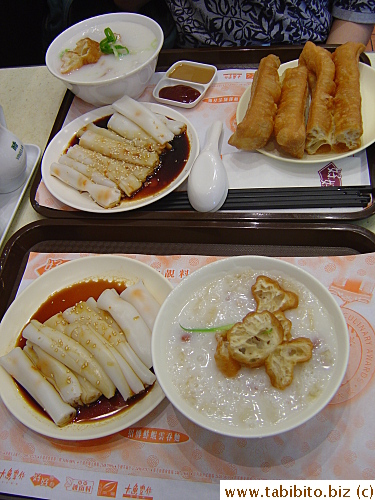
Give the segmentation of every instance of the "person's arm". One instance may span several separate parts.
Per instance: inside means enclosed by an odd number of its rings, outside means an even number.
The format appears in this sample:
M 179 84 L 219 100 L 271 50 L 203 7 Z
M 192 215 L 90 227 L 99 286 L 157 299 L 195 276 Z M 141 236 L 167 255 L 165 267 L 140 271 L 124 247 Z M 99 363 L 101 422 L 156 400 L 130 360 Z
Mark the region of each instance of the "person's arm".
M 135 12 L 136 12 L 146 4 L 150 1 L 148 0 L 114 0 L 115 5 L 120 9 L 124 11 Z
M 366 46 L 369 41 L 374 28 L 374 24 L 361 24 L 343 20 L 339 19 L 334 19 L 329 35 L 326 42 L 328 44 L 341 44 L 350 41 L 359 42 L 365 44 Z

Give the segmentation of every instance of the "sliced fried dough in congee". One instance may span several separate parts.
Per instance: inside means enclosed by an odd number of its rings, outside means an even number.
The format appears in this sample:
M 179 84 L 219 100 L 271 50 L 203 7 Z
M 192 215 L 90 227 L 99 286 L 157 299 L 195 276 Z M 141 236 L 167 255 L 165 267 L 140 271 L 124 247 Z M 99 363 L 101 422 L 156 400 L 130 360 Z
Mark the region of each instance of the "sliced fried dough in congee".
M 271 54 L 261 60 L 258 69 L 255 74 L 251 88 L 251 92 L 250 101 L 244 119 L 238 124 L 235 132 L 229 139 L 229 144 L 237 148 L 250 151 L 262 148 L 266 145 L 273 131 L 274 125 L 274 121 L 281 92 L 281 85 L 279 79 L 278 69 L 280 65 L 280 59 L 276 56 Z
M 78 40 L 76 46 L 73 50 L 69 50 L 64 53 L 61 60 L 62 62 L 61 73 L 65 74 L 80 68 L 85 65 L 90 64 L 96 63 L 100 58 L 103 54 L 100 49 L 100 44 L 97 42 L 89 38 L 85 38 Z
M 257 312 L 268 310 L 266 311 L 274 312 L 279 310 L 283 311 L 296 308 L 299 300 L 297 295 L 293 292 L 283 289 L 278 282 L 266 276 L 259 275 L 251 289 L 257 304 Z
M 284 332 L 281 324 L 273 314 L 267 311 L 261 312 L 252 312 L 247 314 L 241 322 L 235 324 L 227 333 L 227 338 L 229 342 L 228 347 L 229 354 L 237 361 L 250 367 L 257 367 L 263 365 L 265 360 L 268 356 L 283 340 Z
M 322 47 L 316 46 L 313 42 L 307 41 L 299 59 L 299 65 L 305 65 L 309 71 L 309 81 L 312 93 L 312 97 L 309 110 L 309 114 L 306 129 L 306 140 L 305 149 L 310 154 L 330 152 L 333 139 L 333 98 L 336 86 L 334 81 L 335 73 L 335 65 L 332 60 L 330 52 Z
M 279 310 L 272 312 L 275 316 L 280 322 L 283 328 L 284 332 L 284 341 L 290 340 L 292 336 L 291 334 L 292 322 L 287 318 L 286 317 L 283 311 Z
M 241 364 L 230 355 L 228 348 L 229 342 L 228 343 L 226 332 L 223 334 L 217 334 L 216 337 L 217 343 L 217 347 L 215 352 L 214 357 L 216 364 L 219 369 L 225 376 L 229 377 L 233 377 L 237 374 L 241 367 Z
M 360 147 L 363 130 L 361 107 L 360 77 L 359 68 L 359 56 L 366 49 L 364 44 L 352 42 L 347 42 L 336 49 L 333 55 L 333 59 L 336 70 L 335 76 L 336 92 L 334 99 L 334 125 L 335 125 L 333 149 L 338 152 L 343 152 Z
M 294 368 L 297 363 L 305 362 L 311 359 L 312 353 L 313 345 L 309 338 L 299 337 L 288 342 L 284 342 L 275 348 L 275 349 L 267 358 L 265 362 L 265 369 L 270 378 L 271 384 L 275 387 L 282 390 L 292 383 L 294 374 Z

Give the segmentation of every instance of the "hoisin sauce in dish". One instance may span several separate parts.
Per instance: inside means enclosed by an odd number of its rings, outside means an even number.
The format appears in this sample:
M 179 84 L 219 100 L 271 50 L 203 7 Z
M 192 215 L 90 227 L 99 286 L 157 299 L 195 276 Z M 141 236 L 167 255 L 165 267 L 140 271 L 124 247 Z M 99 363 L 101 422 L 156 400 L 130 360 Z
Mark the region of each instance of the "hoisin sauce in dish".
M 103 291 L 108 288 L 113 288 L 120 294 L 126 287 L 126 283 L 120 280 L 90 279 L 74 284 L 56 292 L 49 297 L 39 308 L 34 314 L 31 319 L 35 319 L 42 323 L 54 315 L 76 304 L 81 301 L 85 301 L 90 297 L 94 297 L 95 301 Z M 83 405 L 76 408 L 77 412 L 73 422 L 91 423 L 115 415 L 126 410 L 134 405 L 139 401 L 151 390 L 153 386 L 148 386 L 141 393 L 137 394 L 125 401 L 117 389 L 115 394 L 111 399 L 107 399 L 105 396 L 101 395 L 98 400 L 89 405 Z M 32 397 L 16 382 L 23 397 L 33 409 L 41 414 L 50 418 Z M 22 349 L 26 343 L 26 340 L 21 335 L 17 344 Z
M 159 97 L 170 100 L 175 101 L 186 103 L 190 103 L 195 101 L 202 94 L 198 90 L 190 86 L 179 84 L 181 85 L 167 86 L 162 88 L 159 92 Z

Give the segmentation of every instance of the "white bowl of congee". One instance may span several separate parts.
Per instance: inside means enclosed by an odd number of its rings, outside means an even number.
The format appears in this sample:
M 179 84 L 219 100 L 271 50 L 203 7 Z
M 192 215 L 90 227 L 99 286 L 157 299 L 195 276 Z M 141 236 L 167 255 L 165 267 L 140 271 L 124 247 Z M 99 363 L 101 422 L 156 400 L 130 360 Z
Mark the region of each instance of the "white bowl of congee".
M 152 333 L 152 355 L 154 372 L 166 397 L 183 415 L 201 427 L 220 434 L 240 438 L 257 438 L 276 435 L 293 429 L 311 419 L 327 405 L 338 391 L 346 371 L 349 353 L 349 336 L 345 319 L 338 304 L 327 288 L 308 272 L 288 262 L 268 257 L 246 255 L 218 260 L 195 271 L 179 283 L 170 293 L 160 309 Z
M 127 95 L 135 99 L 141 95 L 155 70 L 159 53 L 163 44 L 164 38 L 162 29 L 154 20 L 142 15 L 130 13 L 113 13 L 90 18 L 70 27 L 53 40 L 46 53 L 46 64 L 50 72 L 59 79 L 76 95 L 83 100 L 97 106 L 111 104 L 122 96 Z

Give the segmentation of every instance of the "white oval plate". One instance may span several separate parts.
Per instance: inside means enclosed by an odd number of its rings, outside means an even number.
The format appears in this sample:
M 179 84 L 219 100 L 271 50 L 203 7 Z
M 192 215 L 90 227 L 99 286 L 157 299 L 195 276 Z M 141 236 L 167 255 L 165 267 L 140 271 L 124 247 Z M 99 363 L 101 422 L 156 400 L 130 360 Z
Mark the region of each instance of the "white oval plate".
M 251 438 L 256 438 L 274 435 L 291 430 L 310 419 L 326 406 L 339 388 L 346 371 L 349 353 L 349 338 L 347 326 L 340 308 L 331 294 L 320 282 L 307 272 L 289 263 L 269 257 L 255 256 L 241 256 L 227 258 L 207 265 L 188 276 L 174 288 L 162 306 L 159 313 L 154 326 L 152 340 L 152 350 L 154 370 L 160 384 L 170 402 L 185 416 L 198 425 L 211 431 L 232 437 Z M 180 393 L 174 384 L 169 370 L 168 349 L 168 344 L 174 324 L 178 321 L 180 313 L 193 293 L 220 276 L 237 272 L 246 269 L 250 269 L 260 274 L 268 272 L 272 275 L 279 275 L 290 278 L 303 285 L 323 304 L 332 318 L 333 329 L 336 337 L 337 350 L 332 375 L 321 393 L 314 399 L 314 403 L 302 409 L 296 413 L 292 413 L 285 419 L 276 423 L 266 423 L 262 425 L 252 427 L 242 424 L 235 425 L 228 422 L 224 419 L 214 418 L 199 411 L 188 402 Z M 230 386 L 226 387 L 226 382 L 220 380 L 219 384 L 223 392 L 223 398 L 230 402 Z M 202 358 L 207 362 L 207 353 L 203 353 Z M 256 400 L 251 399 L 255 405 Z
M 16 298 L 7 311 L 0 325 L 0 356 L 9 352 L 16 344 L 22 330 L 32 316 L 50 295 L 73 284 L 89 278 L 116 278 L 134 281 L 142 279 L 147 287 L 160 303 L 164 301 L 173 287 L 167 279 L 157 271 L 143 263 L 134 259 L 118 256 L 102 255 L 104 256 L 83 257 L 63 264 L 47 272 L 35 280 Z M 32 408 L 20 393 L 14 379 L 0 366 L 1 379 L 0 390 L 0 397 L 10 412 L 22 423 L 34 431 L 49 437 L 66 440 L 85 440 L 98 438 L 116 433 L 132 425 L 150 413 L 165 397 L 163 392 L 157 381 L 149 392 L 138 402 L 127 410 L 96 422 L 86 423 L 73 423 L 61 428 L 57 426 L 46 416 Z
M 192 167 L 193 163 L 199 152 L 199 139 L 196 131 L 192 124 L 178 111 L 156 103 L 142 103 L 150 109 L 155 112 L 183 122 L 187 124 L 187 132 L 190 143 L 190 151 L 188 160 L 180 174 L 166 187 L 153 195 L 137 200 L 130 200 L 122 201 L 118 206 L 108 209 L 103 208 L 98 205 L 85 193 L 81 193 L 69 186 L 50 174 L 50 166 L 53 162 L 57 162 L 59 158 L 65 151 L 69 143 L 77 131 L 82 127 L 101 118 L 108 116 L 114 113 L 114 109 L 110 105 L 95 109 L 77 118 L 63 128 L 52 140 L 48 146 L 43 156 L 41 169 L 43 180 L 49 192 L 60 201 L 73 208 L 88 212 L 107 214 L 132 210 L 148 205 L 164 197 L 176 189 L 188 176 Z
M 325 162 L 325 163 L 347 157 L 359 152 L 368 147 L 375 141 L 375 115 L 373 111 L 375 107 L 375 95 L 374 91 L 375 85 L 375 69 L 363 63 L 359 63 L 360 77 L 360 84 L 362 100 L 362 115 L 363 125 L 362 146 L 354 150 L 342 153 L 332 153 L 309 155 L 305 152 L 303 158 L 297 159 L 282 153 L 276 146 L 274 140 L 270 140 L 266 147 L 258 150 L 261 153 L 272 158 L 287 162 L 304 164 Z M 238 104 L 236 116 L 237 123 L 241 122 L 245 116 L 250 98 L 251 90 L 251 84 L 245 91 L 241 97 Z M 287 68 L 298 66 L 298 60 L 294 60 L 280 65 L 279 71 L 280 77 Z

